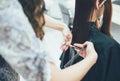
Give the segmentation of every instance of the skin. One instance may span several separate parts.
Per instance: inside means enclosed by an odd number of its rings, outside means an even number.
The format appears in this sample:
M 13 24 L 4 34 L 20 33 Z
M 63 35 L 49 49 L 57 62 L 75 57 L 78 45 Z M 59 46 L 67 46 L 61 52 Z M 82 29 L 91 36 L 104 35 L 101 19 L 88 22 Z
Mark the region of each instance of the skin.
M 98 57 L 96 51 L 95 50 L 92 42 L 86 42 L 83 44 L 76 44 L 78 43 L 74 44 L 74 45 L 81 48 L 87 46 L 86 51 L 81 54 L 80 54 L 84 59 L 81 61 L 67 68 L 61 70 L 56 67 L 57 66 L 53 64 L 55 63 L 50 63 L 51 71 L 52 72 L 51 75 L 51 81 L 78 81 L 82 80 L 82 79 L 93 65 L 95 64 Z M 84 56 L 85 54 L 85 58 Z
M 95 50 L 92 42 L 87 42 L 83 44 L 74 44 L 77 46 L 81 48 L 86 46 L 87 47 L 85 51 L 84 49 L 85 52 L 81 53 L 83 54 L 80 54 L 84 59 L 76 64 L 73 65 L 67 68 L 63 69 L 62 70 L 57 67 L 54 63 L 50 62 L 48 62 L 50 66 L 51 72 L 51 81 L 78 81 L 82 80 L 82 79 L 89 70 L 96 62 L 98 57 L 96 52 Z M 62 31 L 65 36 L 65 43 L 70 44 L 71 42 L 72 36 L 67 26 L 64 24 L 44 14 L 45 22 L 45 26 L 48 27 L 61 31 Z M 42 20 L 38 18 L 40 16 L 36 16 L 34 17 L 38 17 L 36 18 L 35 18 L 38 23 L 40 24 L 44 21 L 40 21 L 38 20 Z M 63 49 L 67 49 L 68 47 L 68 45 L 63 45 L 63 47 L 62 45 Z M 38 6 L 35 11 L 36 11 L 37 14 L 37 11 L 36 10 L 40 11 L 38 10 L 39 8 Z
M 100 8 L 99 4 L 100 6 L 99 0 L 96 0 L 96 4 L 94 10 L 92 15 L 91 13 L 92 18 L 88 20 L 92 22 L 93 22 L 97 21 L 97 27 L 99 30 L 100 26 L 98 22 L 98 19 L 98 18 L 102 16 L 104 12 L 104 3 Z
M 95 60 L 97 57 L 97 55 L 95 55 L 95 51 L 92 43 L 91 42 L 87 42 L 83 44 L 76 44 L 78 43 L 74 44 L 74 45 L 78 47 L 82 48 L 86 46 L 87 46 L 86 50 L 82 51 L 80 55 L 81 56 L 85 59 L 81 61 L 74 65 L 62 70 L 58 70 L 54 65 L 55 64 L 50 63 L 52 72 L 52 77 L 51 81 L 78 81 L 82 80 L 82 79 L 88 71 L 94 64 L 96 62 Z M 95 5 L 94 12 L 90 15 L 92 15 L 92 18 L 88 20 L 91 21 L 95 22 L 98 18 L 99 17 L 103 14 L 104 10 L 104 5 L 101 7 L 99 7 L 99 0 L 96 1 L 96 7 Z M 92 54 L 94 55 L 96 56 L 92 56 Z
M 68 43 L 66 44 L 71 44 L 72 39 L 72 35 L 70 30 L 68 26 L 65 24 L 57 20 L 56 20 L 45 14 L 44 13 L 45 23 L 45 27 L 48 27 L 56 30 L 61 31 L 64 37 L 64 40 L 62 45 L 61 46 L 62 50 L 67 50 L 68 46 L 64 45 L 64 41 Z

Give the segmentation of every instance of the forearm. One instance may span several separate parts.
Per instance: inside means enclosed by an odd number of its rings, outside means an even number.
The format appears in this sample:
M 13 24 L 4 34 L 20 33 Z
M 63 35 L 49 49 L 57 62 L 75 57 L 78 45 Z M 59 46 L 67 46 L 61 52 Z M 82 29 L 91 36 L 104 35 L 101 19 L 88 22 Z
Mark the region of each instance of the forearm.
M 82 79 L 89 70 L 95 63 L 95 60 L 93 60 L 94 58 L 93 59 L 89 58 L 85 58 L 85 59 L 81 61 L 76 64 L 69 67 L 65 69 L 61 70 L 57 69 L 59 70 L 56 69 L 57 71 L 54 71 L 60 73 L 58 75 L 57 73 L 56 76 L 57 77 L 53 78 L 55 79 L 50 81 L 78 81 L 82 80 Z M 52 76 L 55 76 L 55 75 L 55 74 L 52 74 Z M 55 68 L 53 69 L 54 70 L 55 70 Z M 55 72 L 53 71 L 51 71 L 53 72 Z
M 65 29 L 69 30 L 69 29 L 66 24 L 63 23 L 48 16 L 49 15 L 44 14 L 46 24 L 45 22 L 45 25 L 46 27 L 53 28 L 53 29 L 61 31 Z
M 70 75 L 65 77 L 71 80 L 65 80 L 68 81 L 77 81 L 82 80 L 82 79 L 89 70 L 94 64 L 95 62 L 92 60 L 94 59 L 86 58 L 85 59 L 78 63 L 74 65 L 69 67 L 70 68 L 67 68 L 61 72 L 65 75 L 63 76 L 68 75 Z M 71 77 L 71 78 L 70 79 L 70 77 Z

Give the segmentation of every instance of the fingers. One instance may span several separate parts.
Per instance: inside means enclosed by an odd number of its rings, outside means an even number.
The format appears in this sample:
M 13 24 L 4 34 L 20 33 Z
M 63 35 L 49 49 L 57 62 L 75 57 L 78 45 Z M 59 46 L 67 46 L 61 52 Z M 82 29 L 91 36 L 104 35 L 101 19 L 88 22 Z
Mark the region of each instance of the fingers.
M 87 42 L 89 41 L 86 42 L 82 45 L 87 45 L 86 52 L 86 56 L 91 58 L 95 60 L 95 63 L 98 57 L 98 55 L 96 51 L 95 50 L 94 46 L 92 42 Z
M 86 51 L 84 45 L 82 44 L 75 43 L 74 46 L 75 46 L 75 50 L 78 52 L 81 57 L 85 58 L 86 56 Z
M 95 50 L 94 46 L 92 42 L 86 41 L 88 42 L 86 42 L 82 44 L 75 43 L 74 45 L 70 45 L 70 44 L 66 42 L 62 45 L 62 49 L 65 50 L 67 50 L 69 46 L 74 47 L 77 52 L 78 52 L 81 57 L 85 58 L 89 58 L 94 60 L 95 63 L 96 61 L 98 56 L 96 51 Z
M 68 33 L 65 37 L 65 40 L 61 47 L 62 50 L 67 50 L 69 46 L 70 45 L 72 40 L 72 36 L 69 34 Z
M 75 43 L 74 45 L 76 50 L 79 51 L 83 49 L 85 47 L 81 44 Z
M 93 46 L 93 43 L 89 41 L 85 41 L 87 42 L 83 43 L 83 46 Z
M 71 44 L 72 38 L 72 32 L 71 34 L 70 30 L 65 30 L 67 31 L 63 30 L 63 33 L 64 39 L 67 44 Z
M 85 47 L 87 47 L 87 51 L 93 51 L 94 50 L 94 46 L 92 42 L 88 41 L 87 41 L 82 45 Z
M 71 42 L 65 42 L 61 45 L 61 49 L 64 51 L 68 49 Z
M 75 48 L 77 48 L 75 47 L 80 48 L 75 50 L 78 51 L 79 51 L 79 55 L 83 57 L 84 58 L 88 56 L 95 56 L 91 54 L 95 54 L 96 53 L 94 47 L 93 43 L 88 41 L 82 44 L 75 43 L 75 45 L 74 43 Z
M 81 48 L 85 47 L 82 45 L 84 44 L 81 44 L 75 43 L 74 46 Z
M 84 58 L 86 57 L 86 51 L 84 50 L 82 51 L 80 51 L 79 55 Z
M 68 45 L 71 44 L 72 38 L 73 37 L 69 34 L 65 36 L 65 40 Z

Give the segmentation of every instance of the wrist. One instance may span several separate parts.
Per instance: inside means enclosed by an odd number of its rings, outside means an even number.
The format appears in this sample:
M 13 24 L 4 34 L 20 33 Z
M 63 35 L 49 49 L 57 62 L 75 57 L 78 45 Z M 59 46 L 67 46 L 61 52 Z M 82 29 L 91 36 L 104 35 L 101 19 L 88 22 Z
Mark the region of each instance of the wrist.
M 72 35 L 70 29 L 66 26 L 65 25 L 62 31 L 63 34 L 65 35 L 70 34 L 68 35 Z
M 96 63 L 98 57 L 96 56 L 89 56 L 85 58 L 86 60 L 94 64 Z

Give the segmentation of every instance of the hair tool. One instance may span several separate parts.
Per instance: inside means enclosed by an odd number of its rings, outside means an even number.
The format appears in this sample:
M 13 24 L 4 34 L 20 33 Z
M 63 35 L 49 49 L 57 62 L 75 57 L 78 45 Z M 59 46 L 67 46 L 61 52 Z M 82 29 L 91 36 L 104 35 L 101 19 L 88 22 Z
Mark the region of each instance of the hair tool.
M 75 49 L 76 49 L 80 50 L 67 62 L 64 66 L 64 68 L 68 67 L 68 66 L 72 65 L 73 61 L 80 56 L 80 54 L 79 56 L 80 52 L 85 50 L 87 46 L 86 46 L 83 48 L 78 47 L 73 45 L 66 45 Z
M 66 45 L 75 49 L 75 48 L 80 50 L 67 62 L 64 66 L 64 68 L 68 67 L 68 66 L 72 65 L 72 64 L 76 58 L 78 58 L 80 56 L 80 52 L 85 50 L 87 46 L 86 46 L 82 48 L 81 48 L 77 46 L 71 45 L 72 44 L 69 45 L 65 43 L 65 45 Z M 90 42 L 92 42 L 91 38 L 89 41 Z
M 72 45 L 67 45 L 73 48 L 79 49 L 79 51 L 81 51 L 85 50 L 86 47 L 82 48 Z
M 99 7 L 103 7 L 101 6 L 108 0 L 103 0 L 99 6 Z

